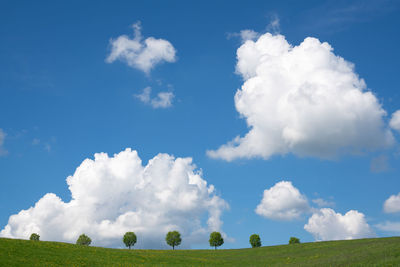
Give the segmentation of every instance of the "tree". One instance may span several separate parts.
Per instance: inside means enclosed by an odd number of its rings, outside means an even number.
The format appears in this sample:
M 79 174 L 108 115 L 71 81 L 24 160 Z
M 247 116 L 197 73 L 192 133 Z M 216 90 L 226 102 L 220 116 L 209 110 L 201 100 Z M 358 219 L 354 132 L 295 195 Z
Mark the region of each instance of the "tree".
M 166 236 L 166 240 L 167 244 L 173 247 L 173 251 L 175 246 L 179 246 L 180 245 L 182 240 L 181 239 L 180 233 L 177 231 L 169 231 Z
M 77 238 L 76 244 L 79 245 L 89 246 L 91 243 L 91 238 L 84 234 L 81 234 L 78 239 Z
M 299 239 L 295 237 L 290 237 L 289 244 L 293 244 L 300 243 L 300 239 Z
M 38 234 L 34 233 L 32 233 L 30 237 L 30 240 L 35 241 L 39 241 L 40 237 Z
M 250 240 L 249 241 L 251 245 L 253 248 L 257 247 L 261 247 L 261 240 L 259 235 L 257 234 L 253 234 L 250 236 Z
M 224 241 L 220 233 L 218 232 L 212 232 L 210 235 L 210 237 L 209 242 L 210 246 L 215 247 L 215 251 L 219 245 L 220 247 L 224 242 Z
M 129 232 L 125 233 L 125 234 L 123 238 L 123 241 L 127 248 L 128 247 L 130 249 L 132 245 L 133 247 L 136 242 L 137 242 L 137 238 L 134 232 Z

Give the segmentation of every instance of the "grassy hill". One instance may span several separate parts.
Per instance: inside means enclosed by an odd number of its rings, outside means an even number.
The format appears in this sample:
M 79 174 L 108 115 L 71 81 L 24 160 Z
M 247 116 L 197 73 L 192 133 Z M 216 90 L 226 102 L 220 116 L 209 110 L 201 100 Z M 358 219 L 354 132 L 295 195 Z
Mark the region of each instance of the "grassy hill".
M 400 266 L 400 237 L 393 237 L 389 238 L 383 238 L 321 242 L 274 246 L 251 249 L 217 250 L 132 250 L 112 249 L 96 247 L 84 247 L 66 243 L 22 240 L 0 238 L 0 266 Z

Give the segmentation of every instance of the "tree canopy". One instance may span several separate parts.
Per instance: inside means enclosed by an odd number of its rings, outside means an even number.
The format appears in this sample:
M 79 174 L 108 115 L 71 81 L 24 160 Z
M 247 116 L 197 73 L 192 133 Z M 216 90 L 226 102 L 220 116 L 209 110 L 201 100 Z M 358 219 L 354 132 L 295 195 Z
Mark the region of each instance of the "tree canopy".
M 76 244 L 79 245 L 89 246 L 91 243 L 91 238 L 84 234 L 81 234 L 78 239 L 77 238 Z
M 290 237 L 289 244 L 293 244 L 300 243 L 300 239 L 295 237 Z
M 218 232 L 212 232 L 210 235 L 209 244 L 216 249 L 224 243 L 224 241 L 220 233 Z
M 126 232 L 123 238 L 123 241 L 127 248 L 128 247 L 130 250 L 131 246 L 134 246 L 137 241 L 137 238 L 134 232 Z
M 179 232 L 177 231 L 169 231 L 166 236 L 166 240 L 167 244 L 173 247 L 173 251 L 175 247 L 180 245 L 182 240 Z
M 40 237 L 38 234 L 34 233 L 32 233 L 30 237 L 30 240 L 35 241 L 39 241 Z
M 261 240 L 259 235 L 257 234 L 252 234 L 250 237 L 249 241 L 251 245 L 253 248 L 257 247 L 261 247 Z

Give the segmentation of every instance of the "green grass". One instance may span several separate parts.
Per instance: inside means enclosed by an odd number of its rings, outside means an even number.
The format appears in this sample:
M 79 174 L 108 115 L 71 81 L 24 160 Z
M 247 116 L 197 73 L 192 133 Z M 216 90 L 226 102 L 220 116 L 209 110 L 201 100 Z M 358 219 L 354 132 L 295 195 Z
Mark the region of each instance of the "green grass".
M 97 247 L 85 247 L 66 243 L 23 240 L 0 238 L 0 266 L 400 266 L 400 237 L 392 237 L 390 238 L 382 238 L 339 241 L 319 242 L 256 248 L 227 250 L 221 249 L 216 251 L 212 250 L 140 250 L 112 249 Z

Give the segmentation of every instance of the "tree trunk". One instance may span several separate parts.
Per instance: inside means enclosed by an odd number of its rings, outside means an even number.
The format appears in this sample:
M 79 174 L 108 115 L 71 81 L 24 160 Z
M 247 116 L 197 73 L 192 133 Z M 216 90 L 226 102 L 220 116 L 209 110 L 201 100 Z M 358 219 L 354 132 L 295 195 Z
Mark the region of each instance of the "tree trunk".
M 174 249 L 174 244 L 173 246 L 173 251 Z
M 217 246 L 215 246 L 215 251 L 217 248 Z

